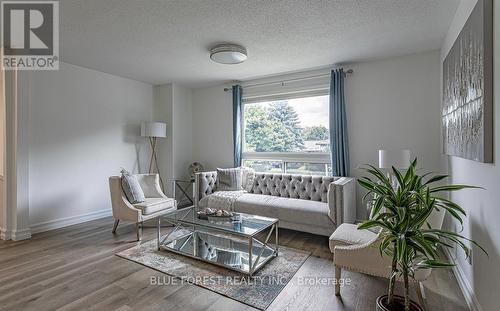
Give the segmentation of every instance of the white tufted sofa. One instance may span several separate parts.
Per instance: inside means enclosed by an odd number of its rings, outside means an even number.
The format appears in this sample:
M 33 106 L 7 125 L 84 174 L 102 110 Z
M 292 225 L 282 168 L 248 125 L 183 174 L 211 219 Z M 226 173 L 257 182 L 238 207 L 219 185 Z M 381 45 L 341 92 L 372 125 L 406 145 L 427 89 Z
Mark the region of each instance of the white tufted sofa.
M 330 177 L 303 175 L 256 173 L 251 186 L 247 187 L 248 191 L 237 198 L 234 204 L 234 211 L 276 218 L 280 220 L 279 226 L 285 228 L 322 235 L 330 236 L 341 223 L 354 223 L 356 216 L 355 198 L 356 194 L 356 186 L 354 178 L 348 177 Z M 195 207 L 205 207 L 199 204 L 201 200 L 217 191 L 216 181 L 217 177 L 217 171 L 197 173 L 195 179 Z

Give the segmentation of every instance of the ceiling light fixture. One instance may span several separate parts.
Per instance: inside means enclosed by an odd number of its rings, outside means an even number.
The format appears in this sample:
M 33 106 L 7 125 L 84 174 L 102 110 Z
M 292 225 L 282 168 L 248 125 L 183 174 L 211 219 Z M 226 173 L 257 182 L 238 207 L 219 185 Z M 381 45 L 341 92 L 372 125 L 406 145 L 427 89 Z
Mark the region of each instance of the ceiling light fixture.
M 221 44 L 223 45 L 218 45 L 214 47 L 210 50 L 210 58 L 214 61 L 218 63 L 225 64 L 236 64 L 244 62 L 247 58 L 247 52 L 245 48 L 241 46 L 233 44 Z

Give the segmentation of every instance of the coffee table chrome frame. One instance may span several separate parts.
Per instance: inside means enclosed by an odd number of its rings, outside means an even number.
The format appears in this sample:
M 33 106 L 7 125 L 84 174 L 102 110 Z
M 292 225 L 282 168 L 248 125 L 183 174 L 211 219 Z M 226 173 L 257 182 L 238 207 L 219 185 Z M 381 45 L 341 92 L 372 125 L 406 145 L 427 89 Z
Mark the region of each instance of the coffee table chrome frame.
M 174 229 L 162 238 L 161 233 L 161 217 L 158 217 L 157 228 L 157 244 L 158 250 L 165 250 L 202 261 L 246 274 L 251 276 L 258 271 L 268 262 L 278 256 L 279 248 L 279 233 L 278 235 L 279 221 L 276 219 L 275 221 L 264 228 L 252 234 L 247 234 L 236 232 L 221 228 L 205 226 L 184 221 L 184 218 L 174 221 L 167 219 L 163 220 L 174 226 Z M 196 227 L 201 227 L 209 231 L 211 230 L 224 233 L 235 236 L 242 237 L 248 239 L 249 271 L 211 261 L 176 250 L 165 245 L 188 235 L 194 235 L 198 234 L 199 230 L 196 230 Z M 173 233 L 181 229 L 187 229 L 187 227 L 193 227 L 193 229 L 188 229 L 191 233 L 184 234 L 170 241 L 167 240 Z M 261 257 L 266 247 L 273 251 L 273 254 L 261 261 Z M 257 257 L 253 262 L 254 243 L 260 244 Z M 260 233 L 268 231 L 265 240 L 262 241 L 256 236 Z M 274 231 L 274 248 L 270 241 Z

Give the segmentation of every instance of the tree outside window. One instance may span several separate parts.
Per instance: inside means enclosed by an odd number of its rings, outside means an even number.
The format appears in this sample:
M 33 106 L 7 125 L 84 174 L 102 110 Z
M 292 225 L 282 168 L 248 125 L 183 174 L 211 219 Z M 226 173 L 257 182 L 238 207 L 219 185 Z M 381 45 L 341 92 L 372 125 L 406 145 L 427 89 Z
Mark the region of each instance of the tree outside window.
M 250 103 L 245 104 L 243 117 L 244 123 L 244 153 L 253 155 L 254 157 L 260 153 L 266 153 L 268 158 L 270 153 L 285 154 L 299 154 L 307 159 L 307 154 L 329 154 L 328 104 L 328 95 L 324 95 L 284 100 Z M 252 158 L 243 163 L 261 171 L 286 171 L 291 173 L 328 174 L 328 163 L 303 162 L 299 161 L 288 162 L 278 158 L 268 159 L 273 161 Z

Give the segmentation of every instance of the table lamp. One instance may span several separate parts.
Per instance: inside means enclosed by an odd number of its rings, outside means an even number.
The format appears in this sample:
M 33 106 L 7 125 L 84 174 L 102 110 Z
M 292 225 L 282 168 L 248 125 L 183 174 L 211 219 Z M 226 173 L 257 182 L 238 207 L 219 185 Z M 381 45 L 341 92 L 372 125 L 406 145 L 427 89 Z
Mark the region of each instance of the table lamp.
M 382 169 L 387 170 L 387 174 L 393 185 L 393 187 L 397 188 L 397 184 L 395 185 L 394 179 L 392 175 L 392 167 L 395 167 L 397 169 L 408 169 L 411 163 L 411 151 L 407 149 L 401 150 L 379 150 L 379 168 Z
M 411 151 L 407 149 L 402 150 L 396 150 L 398 151 L 390 150 L 379 150 L 379 168 L 384 169 L 392 169 L 393 166 L 398 169 L 408 169 L 411 163 Z

